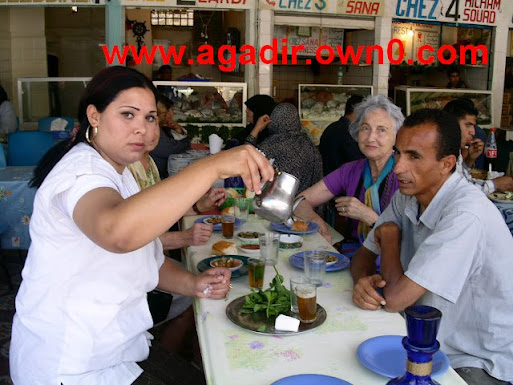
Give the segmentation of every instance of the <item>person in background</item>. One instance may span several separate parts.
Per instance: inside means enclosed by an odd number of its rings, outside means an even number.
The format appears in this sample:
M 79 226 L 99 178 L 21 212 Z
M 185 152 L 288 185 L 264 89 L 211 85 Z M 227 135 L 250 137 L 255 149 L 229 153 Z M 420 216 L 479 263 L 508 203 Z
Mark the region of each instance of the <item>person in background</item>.
M 345 107 L 345 114 L 336 122 L 330 124 L 324 131 L 320 139 L 319 150 L 323 160 L 323 175 L 327 175 L 344 164 L 364 157 L 359 148 L 357 142 L 353 139 L 349 133 L 349 125 L 355 119 L 354 106 L 363 101 L 363 96 L 357 95 L 352 95 L 347 101 Z
M 509 321 L 511 317 L 513 285 L 510 275 L 513 270 L 513 239 L 499 212 L 490 200 L 466 181 L 455 169 L 460 150 L 461 131 L 455 117 L 442 110 L 425 109 L 415 112 L 406 119 L 397 136 L 394 173 L 398 176 L 400 192 L 396 193 L 390 205 L 381 215 L 360 249 L 352 260 L 351 269 L 354 285 L 353 302 L 362 309 L 375 310 L 384 307 L 387 311 L 398 312 L 414 304 L 428 305 L 439 309 L 443 315 L 437 338 L 451 365 L 469 385 L 507 385 L 513 378 L 513 335 Z M 381 257 L 381 273 L 376 273 L 375 260 L 378 253 Z M 380 287 L 384 295 L 377 293 Z
M 401 110 L 386 97 L 382 95 L 368 96 L 360 103 L 355 106 L 354 112 L 356 117 L 349 127 L 350 134 L 358 143 L 359 147 L 365 158 L 344 164 L 334 171 L 300 194 L 306 198 L 298 206 L 294 213 L 299 217 L 313 221 L 320 225 L 319 233 L 331 243 L 331 238 L 326 222 L 313 210 L 317 207 L 338 196 L 335 200 L 338 213 L 350 219 L 346 233 L 344 237 L 351 240 L 355 243 L 361 244 L 381 213 L 389 204 L 393 195 L 399 186 L 396 176 L 392 171 L 394 166 L 393 149 L 397 132 L 405 119 Z
M 151 335 L 146 331 L 153 325 L 146 294 L 157 287 L 162 291 L 200 298 L 223 299 L 228 294 L 231 274 L 227 268 L 213 268 L 197 276 L 164 258 L 159 236 L 169 229 L 210 187 L 217 179 L 241 175 L 248 189 L 261 193 L 261 184 L 273 178 L 274 170 L 268 160 L 251 146 L 242 146 L 199 160 L 172 177 L 141 191 L 126 166 L 140 160 L 146 145 L 159 131 L 157 112 L 157 91 L 151 81 L 142 74 L 130 68 L 114 66 L 102 70 L 91 79 L 80 98 L 78 118 L 81 126 L 75 136 L 58 144 L 45 155 L 35 170 L 31 185 L 38 187 L 30 224 L 31 244 L 22 274 L 23 279 L 16 298 L 16 312 L 13 322 L 9 356 L 11 377 L 14 384 L 149 384 L 204 383 L 203 375 L 169 353 L 162 352 L 154 341 L 150 348 Z M 180 362 L 180 369 L 171 367 L 175 362 Z M 182 378 L 195 372 L 194 378 Z
M 16 131 L 17 127 L 17 120 L 15 111 L 13 106 L 11 102 L 9 101 L 8 96 L 4 88 L 0 84 L 0 136 L 6 136 L 11 132 Z
M 256 146 L 269 136 L 269 132 L 267 127 L 270 122 L 270 116 L 276 105 L 276 103 L 273 98 L 267 95 L 254 95 L 245 102 L 246 106 L 247 126 L 238 139 L 240 143 L 246 142 Z
M 299 180 L 298 192 L 305 190 L 322 177 L 322 160 L 319 152 L 308 136 L 302 129 L 297 108 L 288 103 L 280 103 L 274 109 L 270 117 L 270 122 L 268 126 L 269 136 L 260 143 L 257 147 L 270 159 L 275 159 L 275 165 L 281 170 L 293 175 Z
M 444 107 L 444 111 L 448 112 L 457 119 L 461 132 L 460 154 L 457 160 L 457 171 L 465 177 L 469 182 L 473 184 L 487 195 L 497 190 L 502 191 L 509 191 L 513 190 L 513 178 L 509 176 L 504 176 L 489 180 L 476 179 L 471 176 L 470 172 L 477 158 L 483 153 L 484 147 L 484 143 L 481 139 L 475 138 L 475 129 L 478 112 L 474 105 L 467 100 L 463 99 L 457 99 L 450 102 Z
M 448 84 L 447 82 L 446 88 L 453 89 L 464 88 L 468 88 L 466 84 L 461 78 L 460 72 L 458 68 L 454 66 L 450 66 L 447 70 Z
M 190 138 L 187 135 L 187 131 L 178 123 L 173 120 L 174 111 L 173 110 L 173 102 L 164 96 L 160 95 L 158 98 L 157 108 L 158 114 L 158 120 L 161 132 L 159 140 L 157 145 L 150 153 L 155 162 L 160 175 L 160 179 L 164 179 L 168 177 L 168 159 L 170 155 L 175 154 L 183 153 L 191 148 Z
M 172 101 L 176 101 L 179 97 L 177 90 L 174 86 L 166 85 L 157 85 L 157 89 L 159 93 Z M 172 67 L 166 64 L 158 68 L 157 74 L 157 80 L 162 81 L 172 81 L 172 77 L 173 73 Z

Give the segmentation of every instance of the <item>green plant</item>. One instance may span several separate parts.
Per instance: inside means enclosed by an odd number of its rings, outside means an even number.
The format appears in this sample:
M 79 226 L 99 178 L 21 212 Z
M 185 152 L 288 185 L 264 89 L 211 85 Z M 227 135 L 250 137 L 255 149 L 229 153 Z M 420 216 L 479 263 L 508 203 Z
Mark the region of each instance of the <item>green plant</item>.
M 253 313 L 265 310 L 267 319 L 289 311 L 290 307 L 290 292 L 283 284 L 284 279 L 282 275 L 280 275 L 275 265 L 274 268 L 276 274 L 270 284 L 269 288 L 263 291 L 260 288 L 258 291 L 252 290 L 251 294 L 246 295 L 246 301 L 242 309 L 242 313 Z

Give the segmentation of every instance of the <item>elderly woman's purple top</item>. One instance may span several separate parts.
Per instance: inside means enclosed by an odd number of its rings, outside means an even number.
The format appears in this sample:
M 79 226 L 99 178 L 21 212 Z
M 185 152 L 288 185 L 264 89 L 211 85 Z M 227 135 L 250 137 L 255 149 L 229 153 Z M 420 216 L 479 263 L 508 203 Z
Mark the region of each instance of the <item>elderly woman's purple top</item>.
M 326 176 L 323 180 L 329 191 L 335 196 L 355 196 L 360 180 L 361 180 L 365 164 L 368 160 L 366 158 L 347 163 L 343 165 Z M 382 213 L 389 204 L 394 194 L 399 189 L 399 183 L 393 170 L 383 182 L 385 185 L 382 193 L 380 196 L 380 204 Z M 350 235 L 356 240 L 358 240 L 358 221 L 350 219 Z M 359 193 L 357 197 L 363 204 L 365 201 L 365 188 L 362 183 Z

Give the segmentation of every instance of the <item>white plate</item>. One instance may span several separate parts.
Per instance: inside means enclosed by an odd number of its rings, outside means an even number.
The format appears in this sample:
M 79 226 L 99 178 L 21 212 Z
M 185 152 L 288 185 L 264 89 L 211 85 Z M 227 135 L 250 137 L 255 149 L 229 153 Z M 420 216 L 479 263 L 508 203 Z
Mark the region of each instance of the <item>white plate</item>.
M 292 249 L 299 248 L 301 247 L 303 243 L 303 239 L 301 236 L 292 234 L 281 234 L 280 237 L 280 248 L 283 249 Z
M 247 249 L 243 247 L 245 245 L 240 245 L 236 247 L 242 252 L 249 255 L 256 255 L 260 254 L 260 248 L 256 249 Z M 256 246 L 253 244 L 246 244 L 249 246 Z
M 242 260 L 234 258 L 223 256 L 222 257 L 216 258 L 211 259 L 209 263 L 211 267 L 220 267 L 216 265 L 216 261 L 220 260 L 220 259 L 237 261 L 238 265 L 233 267 L 226 267 L 233 272 L 241 268 L 244 264 Z M 221 266 L 224 267 L 226 266 Z
M 258 237 L 254 238 L 245 238 L 240 236 L 240 234 L 243 232 L 239 232 L 238 234 L 237 232 L 237 237 L 241 242 L 243 244 L 259 244 L 259 239 Z M 246 233 L 257 233 L 259 232 L 251 231 L 243 231 Z

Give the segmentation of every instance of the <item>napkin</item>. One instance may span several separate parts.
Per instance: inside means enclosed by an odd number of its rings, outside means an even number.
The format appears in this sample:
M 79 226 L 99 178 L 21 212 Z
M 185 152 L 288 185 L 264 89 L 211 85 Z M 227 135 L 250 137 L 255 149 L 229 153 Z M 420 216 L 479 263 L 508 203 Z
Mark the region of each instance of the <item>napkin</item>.
M 50 131 L 64 131 L 68 123 L 68 121 L 64 119 L 60 118 L 57 118 L 51 121 Z
M 211 154 L 215 154 L 221 151 L 221 148 L 223 143 L 223 139 L 216 134 L 211 134 L 209 137 L 209 142 L 210 152 Z
M 300 320 L 295 318 L 281 314 L 276 318 L 275 323 L 275 329 L 277 330 L 286 331 L 297 332 L 300 324 Z

